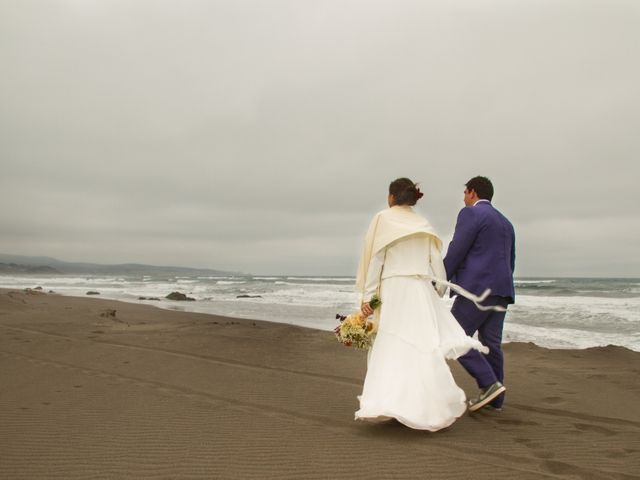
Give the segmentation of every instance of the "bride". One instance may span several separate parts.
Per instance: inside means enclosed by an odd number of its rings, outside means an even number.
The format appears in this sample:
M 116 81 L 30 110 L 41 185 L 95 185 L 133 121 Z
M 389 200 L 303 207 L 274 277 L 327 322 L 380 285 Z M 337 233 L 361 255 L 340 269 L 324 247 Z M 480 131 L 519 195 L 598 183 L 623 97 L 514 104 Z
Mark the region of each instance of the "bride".
M 388 199 L 389 208 L 378 213 L 372 220 L 366 238 L 355 284 L 362 296 L 361 310 L 366 317 L 373 314 L 377 329 L 376 338 L 369 352 L 367 371 L 355 418 L 374 422 L 394 419 L 412 428 L 435 431 L 450 425 L 466 411 L 465 395 L 455 382 L 445 359 L 454 359 L 474 349 L 487 353 L 488 349 L 472 338 L 466 335 L 441 299 L 447 287 L 445 270 L 441 254 L 442 242 L 426 219 L 411 208 L 423 195 L 412 181 L 406 178 L 400 178 L 390 183 Z M 368 303 L 376 293 L 383 303 L 374 312 Z

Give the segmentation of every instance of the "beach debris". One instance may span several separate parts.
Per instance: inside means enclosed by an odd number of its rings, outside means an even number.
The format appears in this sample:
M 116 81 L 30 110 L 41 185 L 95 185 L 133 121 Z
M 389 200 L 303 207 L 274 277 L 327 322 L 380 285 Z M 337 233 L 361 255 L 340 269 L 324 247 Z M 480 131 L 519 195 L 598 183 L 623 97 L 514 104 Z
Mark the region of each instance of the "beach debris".
M 156 297 L 144 297 L 140 296 L 142 297 L 138 297 L 138 300 L 158 301 L 160 301 L 160 298 Z
M 195 301 L 195 299 L 187 296 L 188 295 L 178 292 L 173 292 L 171 293 L 164 298 L 166 298 L 170 300 L 183 301 Z
M 115 318 L 116 316 L 117 311 L 114 309 L 108 309 L 101 313 L 100 312 L 100 316 L 106 318 Z
M 100 313 L 100 317 L 106 318 L 118 323 L 124 324 L 128 327 L 131 325 L 127 322 L 120 319 L 116 317 L 117 311 L 114 309 L 107 309 Z
M 253 295 L 244 294 L 240 295 L 237 295 L 236 298 L 264 298 L 260 295 Z
M 86 295 L 100 295 L 100 293 L 96 291 L 90 291 L 86 292 Z

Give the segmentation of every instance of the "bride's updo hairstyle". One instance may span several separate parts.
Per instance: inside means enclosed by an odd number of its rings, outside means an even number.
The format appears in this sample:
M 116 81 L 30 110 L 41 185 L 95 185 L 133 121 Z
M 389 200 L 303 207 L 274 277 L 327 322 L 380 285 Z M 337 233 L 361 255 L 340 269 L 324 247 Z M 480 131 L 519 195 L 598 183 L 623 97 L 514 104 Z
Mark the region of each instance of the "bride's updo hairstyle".
M 416 184 L 407 178 L 398 178 L 389 184 L 389 194 L 393 195 L 395 201 L 395 205 L 403 205 L 414 206 L 418 200 L 423 196 Z

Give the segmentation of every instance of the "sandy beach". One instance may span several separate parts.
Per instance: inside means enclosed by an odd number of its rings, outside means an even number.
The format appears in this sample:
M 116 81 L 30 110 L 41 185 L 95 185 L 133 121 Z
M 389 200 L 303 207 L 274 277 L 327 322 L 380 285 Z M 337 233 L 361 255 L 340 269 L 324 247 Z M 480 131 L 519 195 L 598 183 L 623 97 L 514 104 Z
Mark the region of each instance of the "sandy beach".
M 352 420 L 366 365 L 365 353 L 340 346 L 330 333 L 288 325 L 181 312 L 93 298 L 74 298 L 32 291 L 0 290 L 0 479 L 77 478 L 327 478 L 537 479 L 542 478 L 593 479 L 640 479 L 640 354 L 617 346 L 582 350 L 549 350 L 530 344 L 505 344 L 508 396 L 504 411 L 467 414 L 447 430 L 434 433 L 413 431 L 395 422 L 376 426 Z M 453 374 L 469 396 L 476 393 L 472 380 L 454 361 Z

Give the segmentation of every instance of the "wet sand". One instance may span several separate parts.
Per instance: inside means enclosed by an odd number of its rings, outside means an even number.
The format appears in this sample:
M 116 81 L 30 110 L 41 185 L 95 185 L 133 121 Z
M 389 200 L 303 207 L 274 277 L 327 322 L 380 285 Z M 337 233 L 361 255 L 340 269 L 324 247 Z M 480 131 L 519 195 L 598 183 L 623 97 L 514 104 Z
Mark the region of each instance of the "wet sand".
M 640 354 L 617 346 L 582 350 L 549 350 L 529 344 L 505 344 L 508 396 L 503 413 L 484 411 L 463 416 L 451 428 L 435 433 L 414 431 L 396 423 L 373 425 L 352 420 L 365 370 L 365 353 L 340 346 L 330 333 L 281 324 L 164 310 L 150 306 L 32 292 L 0 290 L 0 479 L 153 478 L 302 478 L 327 479 L 420 478 L 443 479 L 640 479 Z M 473 382 L 455 361 L 451 363 L 455 378 L 470 396 L 477 393 Z

